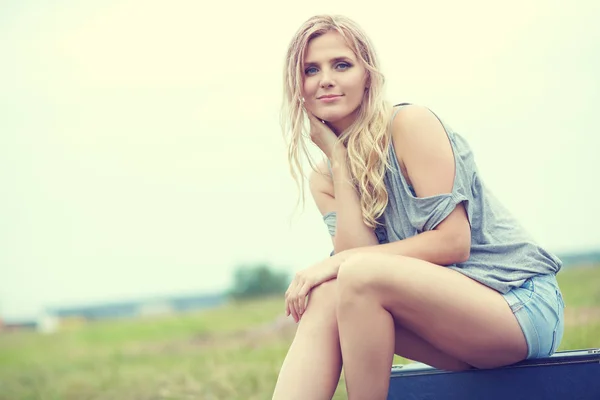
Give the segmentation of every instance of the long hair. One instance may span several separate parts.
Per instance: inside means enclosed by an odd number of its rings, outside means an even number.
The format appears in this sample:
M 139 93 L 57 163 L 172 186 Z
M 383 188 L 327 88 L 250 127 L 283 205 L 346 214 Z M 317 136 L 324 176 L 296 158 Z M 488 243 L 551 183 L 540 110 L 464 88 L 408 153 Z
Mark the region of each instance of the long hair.
M 307 20 L 298 30 L 289 44 L 285 60 L 284 81 L 284 99 L 281 112 L 282 131 L 288 142 L 288 158 L 291 174 L 297 184 L 303 204 L 305 197 L 304 175 L 300 160 L 300 152 L 306 156 L 312 169 L 317 169 L 307 150 L 308 130 L 308 117 L 302 103 L 303 65 L 307 45 L 313 39 L 330 31 L 335 31 L 342 35 L 349 47 L 364 66 L 367 72 L 368 88 L 359 107 L 356 120 L 338 137 L 338 141 L 345 145 L 348 153 L 347 164 L 353 184 L 359 195 L 363 221 L 367 226 L 374 228 L 379 224 L 378 219 L 383 213 L 388 203 L 388 194 L 383 180 L 388 166 L 389 124 L 391 107 L 385 99 L 383 90 L 384 80 L 374 48 L 364 31 L 353 21 L 343 16 L 318 15 Z

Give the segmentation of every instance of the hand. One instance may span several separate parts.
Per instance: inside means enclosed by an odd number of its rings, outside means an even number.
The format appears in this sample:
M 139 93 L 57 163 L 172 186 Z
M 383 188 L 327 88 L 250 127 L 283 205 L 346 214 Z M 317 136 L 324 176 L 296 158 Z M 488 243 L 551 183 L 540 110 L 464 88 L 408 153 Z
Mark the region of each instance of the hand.
M 285 294 L 286 316 L 292 315 L 296 323 L 301 319 L 306 307 L 306 297 L 312 289 L 324 282 L 336 277 L 340 262 L 338 258 L 334 256 L 298 272 L 290 284 Z
M 307 111 L 310 123 L 310 138 L 324 153 L 331 161 L 333 152 L 334 146 L 338 140 L 337 136 L 329 126 L 323 121 L 314 116 L 311 112 Z M 337 147 L 344 147 L 342 143 L 338 143 Z

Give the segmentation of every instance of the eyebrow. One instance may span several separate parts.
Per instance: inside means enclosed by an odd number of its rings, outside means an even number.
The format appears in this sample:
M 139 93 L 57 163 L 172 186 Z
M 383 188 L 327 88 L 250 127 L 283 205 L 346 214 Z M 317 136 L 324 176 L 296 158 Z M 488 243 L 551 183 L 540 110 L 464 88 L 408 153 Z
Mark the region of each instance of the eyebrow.
M 342 56 L 341 57 L 337 57 L 330 60 L 330 63 L 334 63 L 342 61 L 345 61 L 353 63 L 354 61 L 348 57 Z M 304 63 L 304 66 L 315 66 L 319 65 L 319 63 L 311 61 L 309 62 Z

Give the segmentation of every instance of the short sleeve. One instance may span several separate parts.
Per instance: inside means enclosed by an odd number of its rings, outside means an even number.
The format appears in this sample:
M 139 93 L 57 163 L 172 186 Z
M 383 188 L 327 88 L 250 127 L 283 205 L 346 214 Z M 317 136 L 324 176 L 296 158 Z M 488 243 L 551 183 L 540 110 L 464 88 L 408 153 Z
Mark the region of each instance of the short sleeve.
M 452 191 L 448 193 L 444 193 L 426 197 L 417 197 L 413 189 L 408 183 L 401 172 L 394 146 L 390 144 L 390 157 L 393 168 L 390 172 L 388 189 L 392 191 L 392 197 L 399 203 L 397 207 L 403 208 L 406 214 L 400 219 L 407 222 L 419 233 L 432 230 L 452 213 L 456 206 L 463 202 L 469 202 L 470 182 L 469 174 L 465 167 L 462 156 L 457 148 L 454 135 L 449 133 L 449 129 L 440 120 L 448 136 L 454 157 L 455 173 Z M 404 228 L 405 236 L 408 237 L 409 229 Z M 467 203 L 465 205 L 468 213 Z
M 414 197 L 407 202 L 407 212 L 411 225 L 420 232 L 432 230 L 444 220 L 461 202 L 468 201 L 467 197 L 458 192 L 451 193 L 422 198 Z

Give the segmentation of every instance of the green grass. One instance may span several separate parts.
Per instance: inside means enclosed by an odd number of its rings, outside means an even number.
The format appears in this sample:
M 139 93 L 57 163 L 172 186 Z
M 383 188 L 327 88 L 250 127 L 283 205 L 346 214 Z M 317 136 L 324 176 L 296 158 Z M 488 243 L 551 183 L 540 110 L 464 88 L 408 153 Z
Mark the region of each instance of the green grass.
M 41 335 L 29 332 L 0 334 L 0 400 L 112 400 L 257 399 L 269 399 L 277 374 L 292 338 L 292 332 L 250 334 L 254 329 L 270 323 L 283 314 L 283 302 L 281 298 L 263 300 L 229 305 L 216 309 L 199 313 L 134 320 L 96 323 L 68 329 L 52 335 Z M 558 276 L 567 306 L 565 334 L 559 350 L 600 347 L 600 319 L 597 312 L 600 307 L 600 268 L 565 269 Z M 335 399 L 345 399 L 345 391 L 341 380 Z M 406 361 L 396 356 L 395 363 Z
M 565 269 L 558 273 L 557 278 L 562 291 L 565 302 L 567 308 L 572 307 L 600 307 L 600 267 L 582 267 Z

